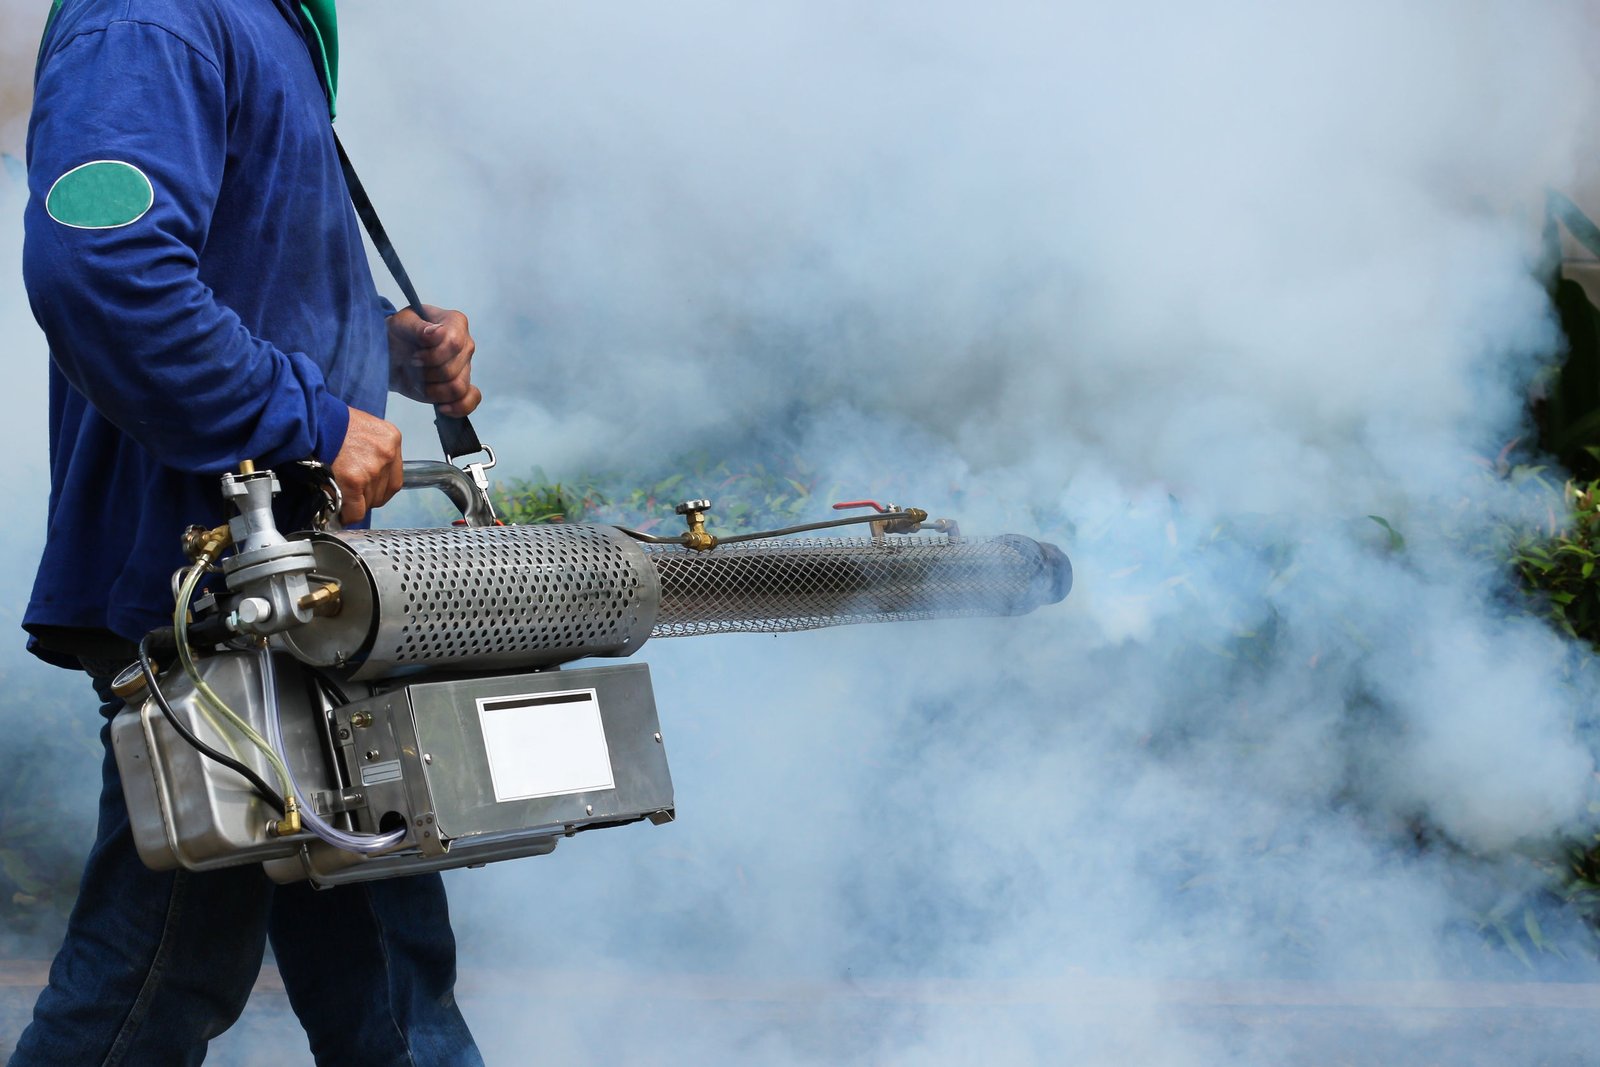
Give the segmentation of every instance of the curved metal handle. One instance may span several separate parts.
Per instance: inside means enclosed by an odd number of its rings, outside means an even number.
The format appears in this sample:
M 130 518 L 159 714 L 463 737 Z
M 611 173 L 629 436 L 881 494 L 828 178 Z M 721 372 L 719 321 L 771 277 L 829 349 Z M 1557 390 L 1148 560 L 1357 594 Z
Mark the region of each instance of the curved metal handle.
M 444 492 L 461 513 L 466 525 L 477 527 L 497 525 L 498 521 L 484 489 L 479 486 L 472 475 L 450 463 L 439 461 L 407 461 L 403 463 L 404 474 L 403 489 L 436 488 Z

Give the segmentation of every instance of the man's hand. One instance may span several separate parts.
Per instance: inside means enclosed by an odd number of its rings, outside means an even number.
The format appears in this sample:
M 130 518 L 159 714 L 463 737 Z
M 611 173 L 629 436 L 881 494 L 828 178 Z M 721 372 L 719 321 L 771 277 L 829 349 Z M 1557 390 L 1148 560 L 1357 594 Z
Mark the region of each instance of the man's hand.
M 388 318 L 388 336 L 391 361 L 390 388 L 412 399 L 435 405 L 440 414 L 465 417 L 477 408 L 482 392 L 470 382 L 471 362 L 476 346 L 469 333 L 467 317 L 460 312 L 423 304 L 426 319 L 420 318 L 407 307 Z
M 342 447 L 332 463 L 331 471 L 344 499 L 339 518 L 346 525 L 360 521 L 370 510 L 385 504 L 402 486 L 403 474 L 400 431 L 393 424 L 351 407 L 348 427 Z

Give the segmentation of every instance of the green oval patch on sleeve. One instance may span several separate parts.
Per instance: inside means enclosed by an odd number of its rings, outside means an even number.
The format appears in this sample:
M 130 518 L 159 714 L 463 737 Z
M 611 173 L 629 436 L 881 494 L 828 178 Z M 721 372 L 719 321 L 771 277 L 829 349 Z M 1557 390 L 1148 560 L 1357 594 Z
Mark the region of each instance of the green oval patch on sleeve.
M 111 160 L 99 160 L 83 164 L 68 171 L 55 181 L 46 198 L 47 213 L 56 221 L 69 227 L 87 229 L 108 229 L 129 225 L 143 216 L 153 204 L 153 188 L 149 179 L 140 169 L 126 162 Z

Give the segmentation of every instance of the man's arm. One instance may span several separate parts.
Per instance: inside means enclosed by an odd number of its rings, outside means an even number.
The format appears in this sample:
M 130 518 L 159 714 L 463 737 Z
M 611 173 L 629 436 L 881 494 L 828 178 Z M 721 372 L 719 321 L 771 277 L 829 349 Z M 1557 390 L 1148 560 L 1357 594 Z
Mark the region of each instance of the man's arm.
M 24 270 L 31 303 L 64 376 L 105 416 L 167 466 L 193 472 L 219 472 L 249 458 L 272 464 L 313 457 L 339 466 L 352 416 L 346 404 L 327 390 L 320 367 L 303 353 L 286 352 L 250 333 L 232 311 L 219 303 L 198 275 L 199 260 L 222 179 L 227 140 L 228 107 L 223 79 L 213 60 L 159 26 L 117 21 L 62 45 L 47 61 L 36 88 Z M 384 471 L 398 467 L 398 433 L 377 433 L 360 421 L 365 437 L 392 440 L 394 457 L 368 478 L 381 491 Z M 67 179 L 74 170 L 94 161 L 118 161 L 122 168 L 89 168 L 109 189 Z M 148 183 L 148 206 L 134 218 L 126 203 L 139 208 L 138 180 Z M 97 194 L 106 210 L 94 215 Z

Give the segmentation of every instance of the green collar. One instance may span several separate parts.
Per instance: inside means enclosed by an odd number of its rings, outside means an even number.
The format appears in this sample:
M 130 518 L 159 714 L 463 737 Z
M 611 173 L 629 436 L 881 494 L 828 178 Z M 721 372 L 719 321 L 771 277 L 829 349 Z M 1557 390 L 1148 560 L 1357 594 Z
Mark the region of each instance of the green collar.
M 300 0 L 298 7 L 308 44 L 328 98 L 330 117 L 335 117 L 338 75 L 338 36 L 336 12 L 336 0 Z M 52 0 L 45 27 L 45 35 L 60 12 L 65 0 Z M 39 59 L 43 54 L 43 38 L 42 34 Z
M 43 58 L 45 40 L 51 27 L 58 16 L 64 0 L 53 0 L 40 41 L 39 51 L 36 60 L 36 72 L 39 61 Z
M 328 97 L 330 117 L 335 116 L 338 76 L 338 34 L 335 8 L 336 0 L 300 0 L 299 10 L 313 58 L 317 65 Z

